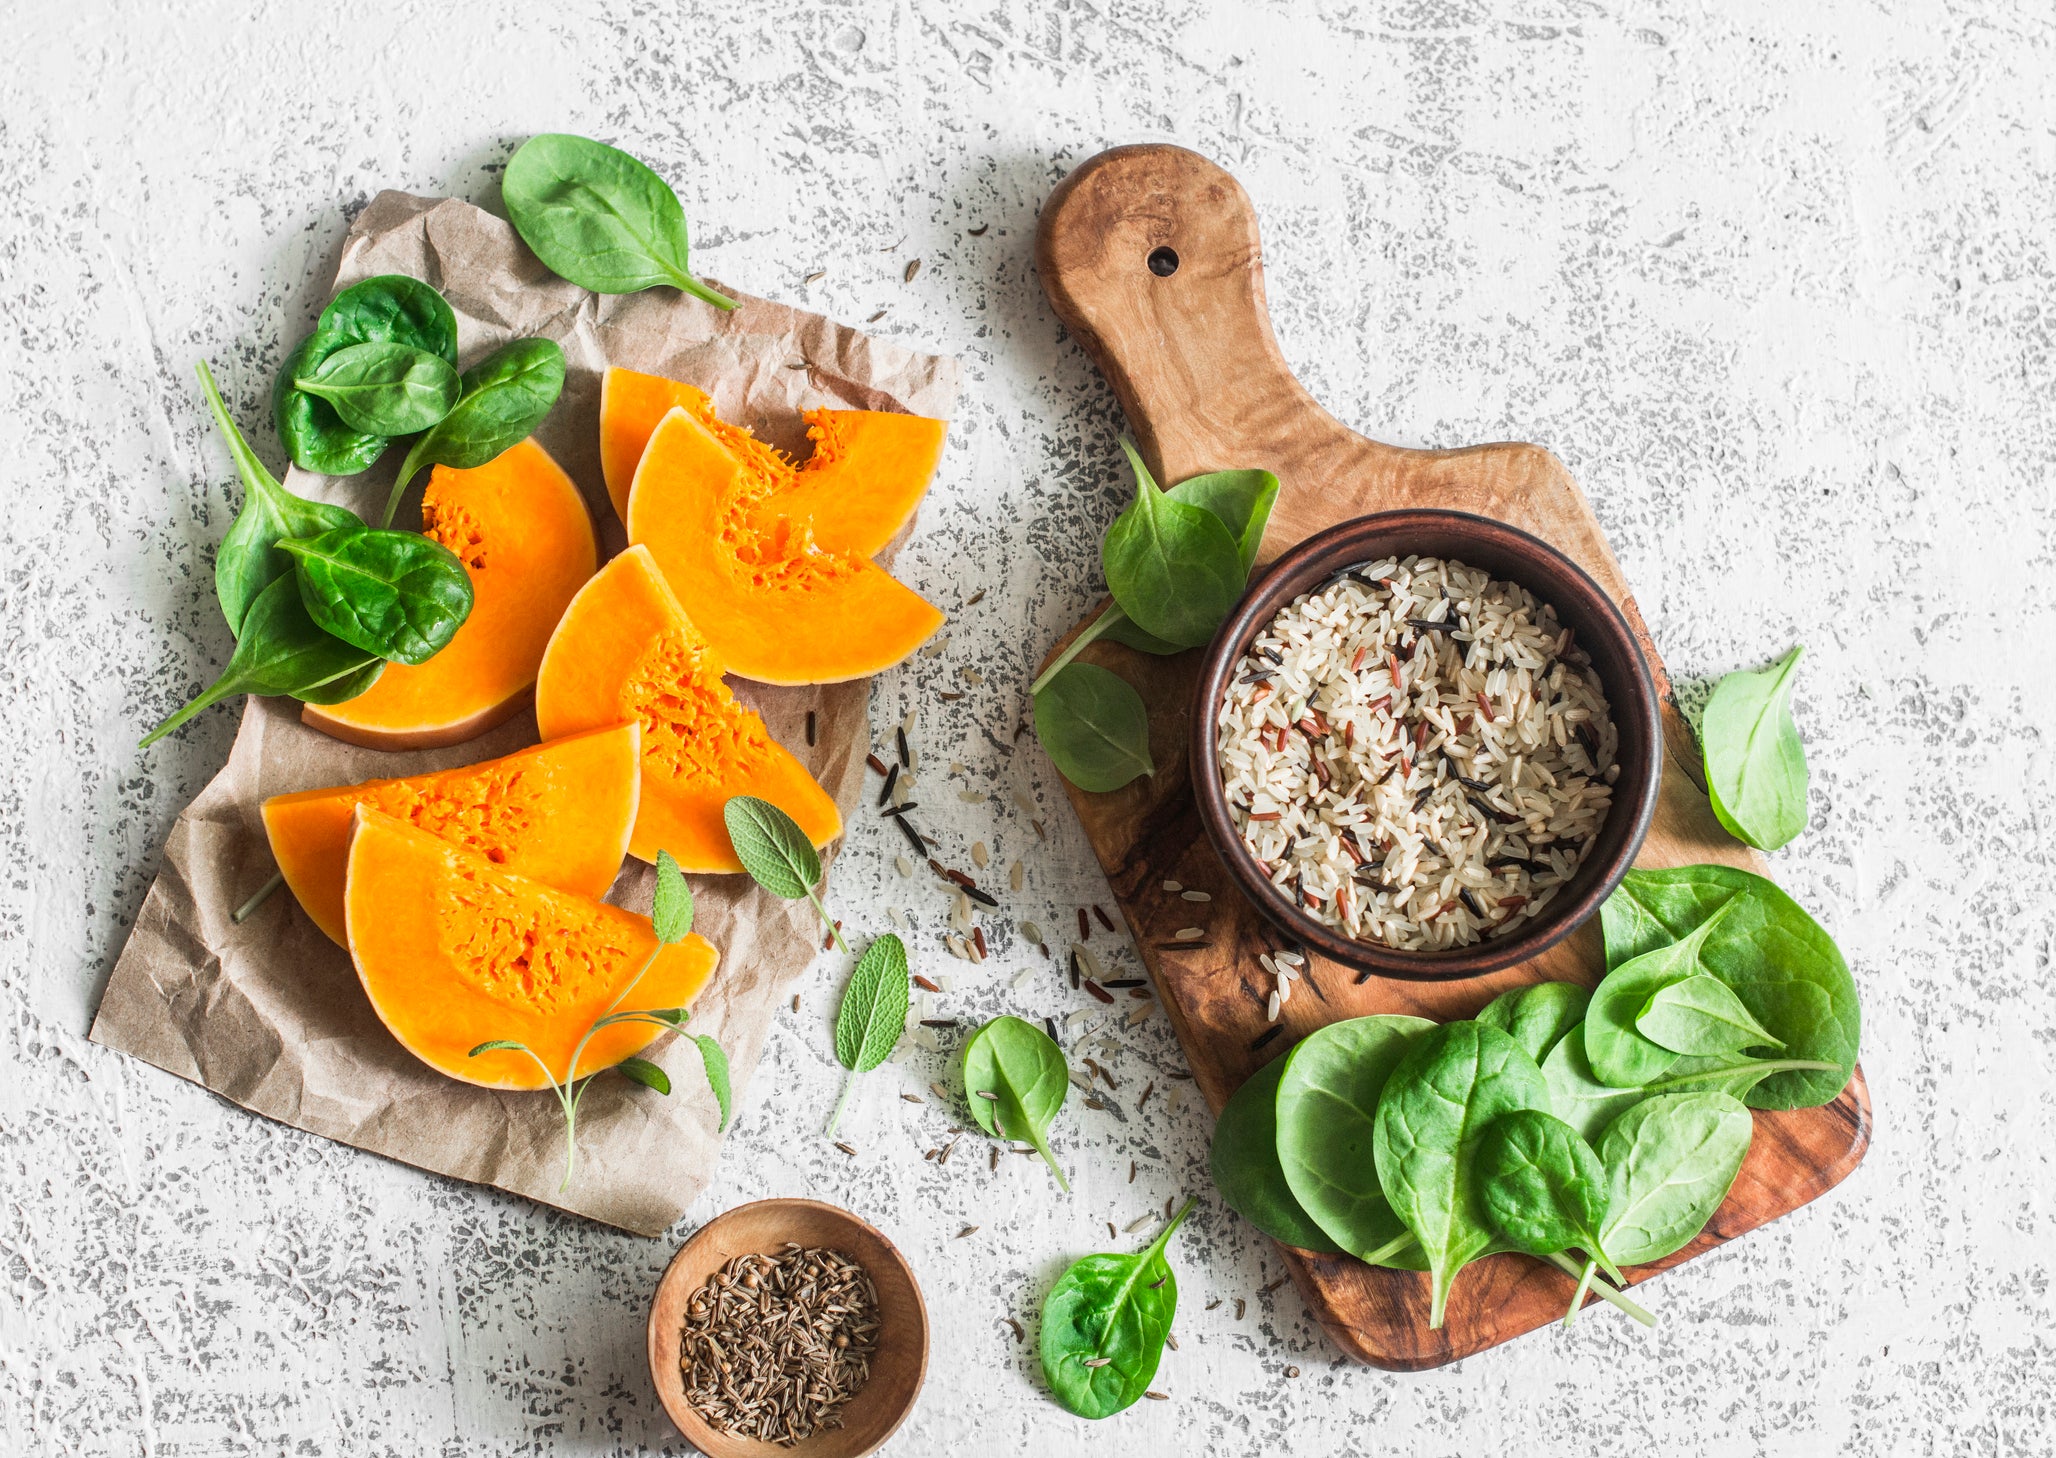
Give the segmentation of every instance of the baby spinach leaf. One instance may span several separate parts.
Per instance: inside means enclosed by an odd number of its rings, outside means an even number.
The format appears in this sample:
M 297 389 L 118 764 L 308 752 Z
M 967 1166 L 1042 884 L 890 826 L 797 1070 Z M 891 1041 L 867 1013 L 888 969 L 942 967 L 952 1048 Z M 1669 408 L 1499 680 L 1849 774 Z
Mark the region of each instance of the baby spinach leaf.
M 360 431 L 345 423 L 330 403 L 295 388 L 295 379 L 318 368 L 327 357 L 359 341 L 348 334 L 319 327 L 298 344 L 281 369 L 274 384 L 272 402 L 280 438 L 292 462 L 304 470 L 331 476 L 350 476 L 368 469 L 383 453 L 390 440 L 384 435 Z
M 1494 1248 L 1497 1236 L 1479 1196 L 1475 1166 L 1477 1143 L 1491 1123 L 1520 1108 L 1549 1110 L 1549 1092 L 1539 1067 L 1508 1035 L 1491 1026 L 1468 1020 L 1452 1022 L 1420 1036 L 1392 1074 L 1379 1098 L 1374 1149 L 1377 1179 L 1396 1213 L 1421 1244 L 1432 1273 L 1431 1328 L 1442 1327 L 1450 1287 L 1463 1266 Z
M 842 998 L 835 1029 L 835 1055 L 849 1073 L 825 1133 L 833 1138 L 858 1075 L 877 1068 L 890 1054 L 904 1030 L 910 1001 L 910 983 L 907 952 L 899 937 L 888 933 L 873 941 L 858 962 Z
M 1589 1142 L 1596 1141 L 1611 1120 L 1646 1096 L 1644 1088 L 1618 1088 L 1600 1081 L 1593 1073 L 1585 1054 L 1585 1039 L 1582 1029 L 1575 1029 L 1556 1044 L 1542 1065 L 1553 1112 Z
M 372 466 L 389 442 L 388 435 L 354 428 L 326 401 L 295 387 L 295 380 L 318 371 L 330 355 L 352 346 L 370 343 L 395 344 L 427 351 L 453 367 L 457 360 L 457 328 L 454 313 L 434 287 L 404 274 L 374 275 L 344 290 L 323 310 L 315 330 L 296 347 L 281 370 L 273 391 L 274 412 L 283 444 L 296 466 L 331 476 L 353 475 Z
M 1069 1084 L 1068 1069 L 1061 1050 L 1043 1031 L 1017 1017 L 1002 1015 L 984 1024 L 965 1046 L 963 1072 L 967 1101 L 974 1118 L 985 1132 L 1001 1138 L 1026 1140 L 1037 1150 L 1065 1193 L 1069 1193 L 1068 1181 L 1049 1150 L 1047 1128 L 1064 1104 Z
M 318 628 L 303 606 L 294 580 L 289 576 L 273 580 L 251 603 L 235 650 L 221 675 L 207 689 L 148 733 L 139 747 L 147 747 L 216 702 L 240 693 L 308 696 L 327 684 L 348 679 L 370 686 L 362 672 L 380 660 Z
M 1244 469 L 1208 473 L 1186 479 L 1165 491 L 1165 496 L 1174 501 L 1202 508 L 1219 518 L 1236 542 L 1244 581 L 1252 569 L 1280 488 L 1277 477 L 1266 470 Z
M 284 540 L 278 545 L 295 559 L 300 595 L 309 615 L 322 629 L 371 654 L 410 665 L 425 663 L 450 642 L 466 620 L 473 605 L 473 587 L 463 563 L 443 545 L 420 534 L 352 525 L 309 538 Z
M 1276 1158 L 1291 1196 L 1329 1239 L 1358 1258 L 1408 1269 L 1422 1269 L 1421 1251 L 1386 1197 L 1375 1163 L 1375 1133 L 1380 1094 L 1408 1049 L 1435 1027 L 1425 1019 L 1401 1015 L 1377 1015 L 1339 1021 L 1307 1035 L 1284 1060 L 1276 1095 Z
M 1623 1279 L 1603 1248 L 1599 1233 L 1608 1213 L 1607 1171 L 1587 1141 L 1568 1124 L 1540 1110 L 1524 1109 L 1507 1114 L 1487 1128 L 1479 1143 L 1476 1164 L 1480 1195 L 1491 1222 L 1514 1248 L 1541 1258 L 1576 1247 L 1598 1262 L 1617 1284 Z
M 1093 792 L 1108 792 L 1122 787 L 1138 776 L 1155 773 L 1148 749 L 1148 712 L 1139 694 L 1119 676 L 1097 665 L 1073 661 L 1033 695 L 1036 735 L 1061 773 L 1079 788 Z
M 1831 1064 L 1828 1070 L 1785 1069 L 1768 1075 L 1745 1096 L 1752 1108 L 1805 1108 L 1831 1102 L 1849 1081 L 1859 1054 L 1861 1015 L 1857 990 L 1846 963 L 1831 937 L 1779 887 L 1765 878 L 1724 866 L 1703 865 L 1658 871 L 1631 870 L 1601 910 L 1609 967 L 1685 936 L 1731 899 L 1742 898 L 1701 953 L 1702 968 L 1724 981 L 1759 1023 L 1783 1043 L 1786 1059 Z
M 1137 497 L 1108 530 L 1102 544 L 1102 562 L 1109 589 L 1129 619 L 1153 636 L 1185 647 L 1205 644 L 1241 596 L 1246 575 L 1237 541 L 1221 518 L 1206 508 L 1171 499 L 1158 489 L 1131 442 L 1122 441 L 1136 475 Z
M 1477 1014 L 1477 1020 L 1505 1031 L 1541 1066 L 1555 1047 L 1582 1020 L 1591 997 L 1590 988 L 1567 982 L 1546 982 L 1512 989 L 1502 994 Z
M 1607 1214 L 1599 1241 L 1620 1265 L 1645 1264 L 1675 1252 L 1697 1235 L 1721 1204 L 1737 1176 L 1753 1135 L 1753 1121 L 1746 1107 L 1725 1093 L 1702 1092 L 1657 1095 L 1644 1100 L 1615 1119 L 1599 1142 L 1598 1154 L 1608 1173 Z
M 1762 672 L 1734 672 L 1720 680 L 1707 704 L 1700 728 L 1710 803 L 1721 824 L 1740 840 L 1765 851 L 1782 847 L 1805 829 L 1807 820 L 1808 769 L 1802 742 L 1790 712 L 1790 699 L 1803 646 L 1795 646 L 1781 662 Z
M 822 879 L 822 866 L 815 848 L 799 825 L 778 806 L 756 797 L 738 795 L 723 804 L 724 823 L 737 856 L 745 871 L 761 886 L 785 900 L 805 898 L 811 902 L 837 948 L 847 953 L 849 949 L 814 888 Z
M 1333 1242 L 1298 1201 L 1284 1178 L 1278 1144 L 1277 1095 L 1286 1060 L 1278 1057 L 1255 1071 L 1229 1099 L 1217 1122 L 1210 1150 L 1210 1169 L 1216 1185 L 1228 1205 L 1261 1232 L 1285 1244 L 1324 1253 L 1340 1253 L 1342 1248 Z
M 562 278 L 600 294 L 627 294 L 668 283 L 725 311 L 736 304 L 700 282 L 688 271 L 687 223 L 677 195 L 653 170 L 623 151 L 582 137 L 542 133 L 523 145 L 508 162 L 502 185 L 503 200 L 514 226 L 545 266 Z
M 1636 1029 L 1636 1020 L 1658 991 L 1699 973 L 1701 951 L 1714 931 L 1739 902 L 1729 901 L 1682 940 L 1661 946 L 1610 971 L 1594 992 L 1583 1024 L 1585 1052 L 1593 1072 L 1601 1081 L 1619 1087 L 1639 1087 L 1662 1075 L 1678 1057 L 1677 1051 L 1658 1044 Z
M 348 701 L 369 689 L 382 673 L 387 661 L 381 658 L 373 658 L 354 671 L 291 692 L 290 696 L 301 702 L 326 705 Z
M 1095 638 L 1103 636 L 1137 650 L 1157 656 L 1167 656 L 1186 651 L 1183 646 L 1154 636 L 1129 619 L 1117 602 L 1108 606 L 1094 625 L 1100 630 L 1092 634 Z
M 308 500 L 288 492 L 260 461 L 227 412 L 208 365 L 203 361 L 196 365 L 207 406 L 230 451 L 245 490 L 244 505 L 216 552 L 215 571 L 217 595 L 231 632 L 240 636 L 243 622 L 256 598 L 273 582 L 292 573 L 293 561 L 276 545 L 281 538 L 311 535 L 340 527 L 362 525 L 346 508 Z
M 1701 973 L 1664 987 L 1651 997 L 1636 1019 L 1636 1028 L 1644 1037 L 1678 1053 L 1704 1056 L 1738 1052 L 1746 1048 L 1764 1046 L 1782 1049 L 1783 1043 L 1762 1027 L 1726 984 L 1710 974 Z
M 441 420 L 455 403 L 461 387 L 455 367 L 434 353 L 395 343 L 371 342 L 349 345 L 328 353 L 294 377 L 294 389 L 328 402 L 347 426 L 362 432 L 390 437 L 424 430 Z
M 1140 1255 L 1096 1254 L 1082 1258 L 1065 1271 L 1044 1301 L 1039 1342 L 1043 1370 L 1057 1400 L 1073 1414 L 1092 1419 L 1105 1418 L 1132 1405 L 1149 1389 L 1176 1312 L 1178 1282 L 1166 1258 L 1168 1243 L 1193 1206 L 1189 1200 L 1162 1232 Z
M 423 466 L 441 465 L 468 470 L 485 464 L 531 435 L 556 403 L 565 382 L 565 363 L 562 349 L 553 341 L 537 337 L 513 340 L 462 374 L 459 397 L 448 413 L 416 439 L 399 470 L 380 525 L 390 526 L 405 488 Z
M 354 343 L 396 343 L 433 353 L 454 367 L 458 360 L 458 326 L 453 310 L 437 290 L 421 280 L 403 274 L 384 274 L 366 278 L 340 292 L 321 313 L 316 332 L 329 331 Z

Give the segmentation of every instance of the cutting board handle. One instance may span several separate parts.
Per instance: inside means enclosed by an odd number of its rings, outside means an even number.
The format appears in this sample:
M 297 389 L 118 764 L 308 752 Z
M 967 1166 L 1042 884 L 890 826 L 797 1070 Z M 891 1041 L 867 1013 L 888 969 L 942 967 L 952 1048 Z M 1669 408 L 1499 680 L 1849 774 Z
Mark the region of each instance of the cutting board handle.
M 1297 380 L 1279 350 L 1267 308 L 1257 218 L 1249 197 L 1229 173 L 1196 152 L 1166 144 L 1142 144 L 1106 150 L 1079 166 L 1051 194 L 1040 215 L 1035 259 L 1042 284 L 1062 320 L 1112 384 L 1146 458 L 1165 484 L 1208 470 L 1278 466 L 1336 452 L 1348 457 L 1382 449 L 1334 421 Z

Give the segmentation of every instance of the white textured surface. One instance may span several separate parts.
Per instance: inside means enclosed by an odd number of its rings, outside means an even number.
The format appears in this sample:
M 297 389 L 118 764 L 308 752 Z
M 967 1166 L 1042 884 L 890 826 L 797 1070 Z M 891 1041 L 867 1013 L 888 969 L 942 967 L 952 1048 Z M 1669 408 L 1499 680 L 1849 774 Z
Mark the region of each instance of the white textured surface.
M 928 1392 L 894 1453 L 2047 1453 L 2056 1447 L 2054 832 L 2056 453 L 2049 242 L 2056 194 L 2056 33 L 2043 0 L 1224 4 L 906 0 L 894 6 L 620 3 L 305 6 L 14 4 L 0 51 L 0 476 L 5 501 L 0 930 L 0 1453 L 616 1454 L 674 1446 L 642 1366 L 644 1303 L 673 1242 L 635 1240 L 292 1133 L 83 1041 L 91 1010 L 174 812 L 225 754 L 229 713 L 144 756 L 132 741 L 223 658 L 206 568 L 234 498 L 190 375 L 205 354 L 262 445 L 269 374 L 317 307 L 348 212 L 384 185 L 494 200 L 496 165 L 531 130 L 573 129 L 621 140 L 680 182 L 706 271 L 962 355 L 966 403 L 904 574 L 957 613 L 950 650 L 879 682 L 881 724 L 979 667 L 987 683 L 921 718 L 926 816 L 956 851 L 979 836 L 1030 868 L 1019 911 L 1054 929 L 1105 890 L 1033 744 L 1008 755 L 1024 669 L 1094 590 L 1094 540 L 1125 492 L 1108 392 L 1055 325 L 1028 268 L 1035 207 L 1062 172 L 1104 144 L 1163 137 L 1201 148 L 1238 172 L 1262 212 L 1278 329 L 1309 385 L 1346 420 L 1405 444 L 1528 438 L 1555 448 L 1590 491 L 1674 674 L 1686 683 L 1808 643 L 1799 710 L 1815 769 L 1814 829 L 1776 859 L 1778 875 L 1837 933 L 1861 980 L 1879 1137 L 1865 1166 L 1829 1198 L 1649 1288 L 1665 1319 L 1653 1335 L 1601 1314 L 1426 1376 L 1392 1377 L 1337 1361 L 1257 1239 L 1207 1189 L 1204 1112 L 1135 1094 L 1178 1057 L 1160 1018 L 1116 1061 L 1121 1115 L 1068 1111 L 1060 1137 L 1077 1193 L 967 1140 L 946 1170 L 921 1161 L 942 1120 L 895 1097 L 943 1074 L 932 1054 L 870 1077 L 846 1126 L 854 1161 L 814 1136 L 837 1083 L 826 1023 L 842 968 L 825 958 L 769 1045 L 715 1184 L 692 1219 L 760 1194 L 807 1192 L 857 1208 L 898 1238 L 923 1274 L 937 1330 Z M 1063 1415 L 999 1318 L 1026 1318 L 1065 1260 L 1182 1190 L 1203 1196 L 1177 1254 L 1184 1304 L 1157 1402 L 1096 1426 Z M 958 971 L 948 1013 L 1042 1012 L 1072 998 L 1005 932 L 985 973 L 925 951 L 925 971 Z M 892 875 L 893 840 L 860 824 L 833 901 L 867 932 L 896 901 L 933 933 L 942 899 Z M 1048 845 L 1006 803 L 1018 789 L 1040 804 Z

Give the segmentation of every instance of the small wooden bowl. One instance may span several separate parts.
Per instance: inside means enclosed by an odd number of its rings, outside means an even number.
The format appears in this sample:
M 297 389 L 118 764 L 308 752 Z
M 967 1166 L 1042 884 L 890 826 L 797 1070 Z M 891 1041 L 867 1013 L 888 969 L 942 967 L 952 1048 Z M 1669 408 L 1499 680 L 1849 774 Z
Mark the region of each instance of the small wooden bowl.
M 1500 521 L 1449 510 L 1419 509 L 1380 513 L 1346 521 L 1314 534 L 1271 563 L 1206 649 L 1190 723 L 1190 773 L 1201 821 L 1225 868 L 1256 908 L 1293 938 L 1340 965 L 1404 981 L 1452 981 L 1483 975 L 1529 960 L 1563 938 L 1597 910 L 1632 865 L 1649 828 L 1658 799 L 1664 750 L 1659 706 L 1643 649 L 1619 608 L 1575 562 L 1541 540 Z M 1411 554 L 1454 559 L 1524 587 L 1555 611 L 1593 661 L 1617 729 L 1619 769 L 1611 813 L 1572 881 L 1519 931 L 1446 952 L 1411 952 L 1355 940 L 1310 917 L 1263 875 L 1236 832 L 1218 770 L 1216 716 L 1231 677 L 1250 644 L 1291 600 L 1352 565 Z
M 711 1458 L 861 1458 L 882 1446 L 912 1410 L 924 1380 L 929 1344 L 926 1307 L 912 1269 L 894 1245 L 876 1229 L 849 1212 L 821 1202 L 802 1199 L 770 1199 L 739 1206 L 720 1215 L 696 1232 L 674 1256 L 659 1284 L 649 1319 L 648 1346 L 653 1382 L 665 1410 L 688 1441 Z M 739 1254 L 779 1254 L 788 1241 L 807 1247 L 827 1247 L 844 1252 L 865 1269 L 875 1285 L 879 1307 L 879 1339 L 868 1383 L 841 1409 L 843 1424 L 790 1447 L 720 1432 L 703 1421 L 687 1401 L 681 1365 L 682 1328 L 687 1304 L 709 1277 Z

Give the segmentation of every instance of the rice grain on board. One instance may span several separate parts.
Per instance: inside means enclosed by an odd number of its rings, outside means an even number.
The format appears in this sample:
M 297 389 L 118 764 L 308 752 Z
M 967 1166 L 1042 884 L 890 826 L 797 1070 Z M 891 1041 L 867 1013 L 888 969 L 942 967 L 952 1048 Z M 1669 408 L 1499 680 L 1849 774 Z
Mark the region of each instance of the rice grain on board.
M 1366 564 L 1336 576 L 1283 609 L 1241 659 L 1217 717 L 1220 770 L 1233 822 L 1269 880 L 1308 914 L 1349 936 L 1406 950 L 1441 951 L 1509 932 L 1536 915 L 1573 876 L 1610 810 L 1618 739 L 1598 677 L 1552 608 L 1522 588 L 1456 561 L 1411 557 Z

